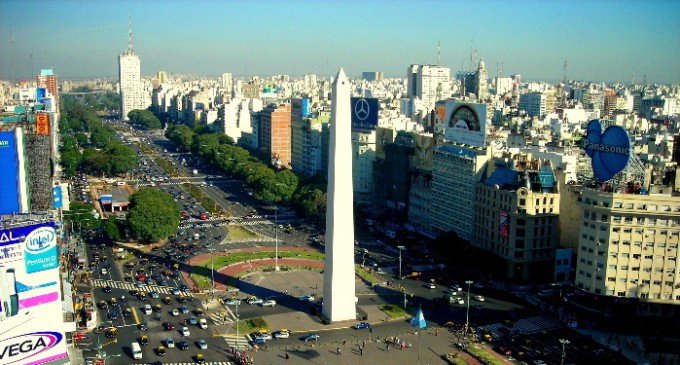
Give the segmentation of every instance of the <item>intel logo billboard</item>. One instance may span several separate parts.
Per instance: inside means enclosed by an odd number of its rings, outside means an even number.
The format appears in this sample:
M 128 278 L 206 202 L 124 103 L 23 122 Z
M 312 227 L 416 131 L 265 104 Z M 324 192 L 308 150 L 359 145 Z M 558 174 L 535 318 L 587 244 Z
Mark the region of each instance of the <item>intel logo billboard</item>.
M 596 178 L 602 181 L 607 181 L 611 179 L 626 167 L 630 159 L 632 147 L 629 136 L 626 130 L 619 126 L 610 126 L 603 133 L 601 124 L 599 120 L 593 120 L 588 123 L 586 137 L 583 141 L 583 147 L 587 155 L 591 158 L 593 171 Z
M 42 227 L 35 230 L 28 235 L 25 240 L 26 247 L 26 251 L 29 253 L 36 254 L 44 252 L 50 249 L 56 242 L 56 237 L 55 230 L 50 227 Z
M 40 355 L 57 345 L 63 340 L 63 334 L 56 332 L 34 332 L 8 338 L 0 342 L 0 361 L 4 364 L 18 364 L 39 363 L 45 358 Z

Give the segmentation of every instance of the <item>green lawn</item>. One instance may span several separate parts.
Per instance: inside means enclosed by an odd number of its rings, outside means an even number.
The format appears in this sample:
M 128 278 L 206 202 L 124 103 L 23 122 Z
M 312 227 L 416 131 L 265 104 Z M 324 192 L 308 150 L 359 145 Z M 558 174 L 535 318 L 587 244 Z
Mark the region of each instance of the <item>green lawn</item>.
M 231 253 L 225 256 L 216 257 L 212 260 L 207 260 L 193 264 L 191 268 L 191 276 L 198 288 L 204 289 L 209 288 L 212 280 L 211 269 L 213 266 L 216 272 L 227 266 L 238 263 L 253 260 L 268 258 L 275 258 L 275 250 L 267 251 L 239 252 Z M 324 253 L 303 251 L 279 251 L 279 257 L 284 258 L 301 258 L 319 261 L 323 261 L 325 257 Z M 232 285 L 230 282 L 226 284 Z
M 240 241 L 253 239 L 259 237 L 258 235 L 250 231 L 249 231 L 242 227 L 237 225 L 230 225 L 228 228 L 229 232 L 227 238 L 228 241 Z
M 384 281 L 376 277 L 365 270 L 360 266 L 359 265 L 355 265 L 355 272 L 363 279 L 369 282 L 370 283 L 378 283 Z
M 407 313 L 401 306 L 391 305 L 383 305 L 378 308 L 387 314 L 387 315 L 393 318 L 398 318 L 403 317 L 407 315 Z
M 476 344 L 471 344 L 473 345 L 468 346 L 468 351 L 478 357 L 487 360 L 489 364 L 498 365 L 504 365 L 504 362 L 500 360 L 494 356 L 488 353 L 485 349 L 480 347 Z

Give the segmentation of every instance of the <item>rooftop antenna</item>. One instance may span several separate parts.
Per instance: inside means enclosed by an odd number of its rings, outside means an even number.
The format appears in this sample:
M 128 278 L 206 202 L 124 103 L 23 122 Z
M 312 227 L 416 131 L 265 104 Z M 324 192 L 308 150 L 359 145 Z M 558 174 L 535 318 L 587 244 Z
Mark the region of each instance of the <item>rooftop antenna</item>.
M 10 30 L 11 53 L 11 62 L 12 82 L 15 83 L 16 81 L 15 58 L 14 49 L 14 43 L 15 45 L 13 30 Z
M 566 86 L 567 80 L 567 74 L 568 64 L 566 60 L 564 61 L 563 70 L 563 82 Z
M 504 63 L 502 60 L 501 63 L 500 75 L 501 77 L 503 73 Z
M 133 45 L 133 32 L 132 28 L 131 15 L 129 15 L 129 31 L 128 29 L 129 35 L 128 44 L 128 48 L 126 53 L 131 54 L 135 53 L 134 52 Z
M 636 74 L 634 70 L 632 73 L 631 80 L 631 85 L 635 85 L 635 78 Z
M 441 57 L 441 52 L 440 41 L 438 41 L 438 48 L 437 63 L 438 67 L 440 65 Z

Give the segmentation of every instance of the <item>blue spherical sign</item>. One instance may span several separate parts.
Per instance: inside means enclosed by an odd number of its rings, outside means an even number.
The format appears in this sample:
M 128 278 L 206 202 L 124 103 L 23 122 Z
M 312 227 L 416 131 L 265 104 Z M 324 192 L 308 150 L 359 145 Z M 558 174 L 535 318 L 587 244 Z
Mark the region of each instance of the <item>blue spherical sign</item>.
M 602 134 L 602 128 L 599 120 L 594 120 L 589 122 L 584 147 L 587 154 L 591 157 L 593 170 L 596 178 L 603 181 L 610 180 L 616 174 L 626 167 L 630 159 L 631 147 L 630 139 L 626 130 L 619 126 L 610 126 Z

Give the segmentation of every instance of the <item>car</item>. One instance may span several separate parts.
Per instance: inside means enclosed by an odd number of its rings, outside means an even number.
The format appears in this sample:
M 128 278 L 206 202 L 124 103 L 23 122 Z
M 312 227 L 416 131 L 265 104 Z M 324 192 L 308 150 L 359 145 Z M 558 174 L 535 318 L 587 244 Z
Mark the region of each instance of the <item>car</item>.
M 186 337 L 190 336 L 190 332 L 188 328 L 186 327 L 182 327 L 182 329 L 180 331 L 181 335 L 185 337 Z
M 353 328 L 357 330 L 362 329 L 366 329 L 370 328 L 370 324 L 366 322 L 361 322 L 354 325 Z
M 203 309 L 198 308 L 194 310 L 194 314 L 197 316 L 204 316 L 205 314 L 203 310 Z
M 259 337 L 255 337 L 254 339 L 253 337 L 252 343 L 255 345 L 263 345 L 268 341 L 263 338 Z
M 143 313 L 147 315 L 151 315 L 152 313 L 152 308 L 149 304 L 145 304 L 143 308 L 142 309 Z
M 226 305 L 240 305 L 241 302 L 240 299 L 234 298 L 232 298 L 227 300 L 223 303 Z
M 156 350 L 157 355 L 160 356 L 165 356 L 167 353 L 166 348 L 163 346 L 159 346 Z
M 478 301 L 483 302 L 485 301 L 485 298 L 484 297 L 480 295 L 477 295 L 473 298 Z
M 433 283 L 427 283 L 426 286 L 427 288 L 432 289 L 436 289 L 436 285 Z
M 110 338 L 115 338 L 117 335 L 119 330 L 117 329 L 119 328 L 111 327 L 105 331 L 105 337 Z
M 175 329 L 175 325 L 171 322 L 164 322 L 163 325 L 164 329 L 167 330 L 173 330 Z
M 186 303 L 188 299 L 186 296 L 181 296 L 177 298 L 178 302 L 182 303 Z
M 145 323 L 140 323 L 138 326 L 139 330 L 144 331 L 146 331 L 148 329 L 148 325 Z
M 102 289 L 104 293 L 111 293 L 112 291 L 112 287 L 109 285 L 105 286 Z
M 461 287 L 458 285 L 453 285 L 449 290 L 452 292 L 458 292 L 462 291 L 462 287 Z
M 200 354 L 195 355 L 194 357 L 194 361 L 198 364 L 203 364 L 205 362 L 205 358 L 204 355 L 199 353 Z
M 301 339 L 306 342 L 311 341 L 317 341 L 320 337 L 320 335 L 314 333 L 310 333 L 302 337 Z
M 536 365 L 546 365 L 545 361 L 544 361 L 540 359 L 537 359 L 533 361 L 533 364 Z
M 149 340 L 148 336 L 144 335 L 146 336 L 141 336 L 141 337 L 139 341 L 140 345 L 144 346 L 149 344 Z
M 184 306 L 180 306 L 179 309 L 180 313 L 185 314 L 189 313 L 189 310 L 187 306 L 183 305 Z
M 312 295 L 306 295 L 299 298 L 300 301 L 313 302 L 315 299 L 316 298 Z
M 463 305 L 464 303 L 465 305 L 465 302 L 463 298 L 457 298 L 457 304 Z
M 279 339 L 289 338 L 290 336 L 290 332 L 286 329 L 281 329 L 281 330 L 274 332 L 273 335 L 274 338 Z
M 135 284 L 136 287 L 138 288 L 142 288 L 144 285 L 145 284 L 141 281 L 137 281 Z
M 261 338 L 267 341 L 272 339 L 272 335 L 269 333 L 265 331 L 261 331 L 254 334 L 254 338 Z
M 123 316 L 126 317 L 128 317 L 132 315 L 132 311 L 131 308 L 125 308 L 123 312 Z
M 176 288 L 171 288 L 170 291 L 172 295 L 180 295 L 181 293 L 180 289 Z
M 153 311 L 156 312 L 160 312 L 162 310 L 162 306 L 160 304 L 156 304 L 155 306 L 154 304 Z
M 98 303 L 98 307 L 102 309 L 104 309 L 108 308 L 108 306 L 106 302 L 107 301 L 102 300 Z
M 183 291 L 186 291 L 190 288 L 185 284 L 181 284 L 180 286 L 179 284 L 179 289 Z
M 275 307 L 277 303 L 276 302 L 275 300 L 266 300 L 260 305 L 263 307 Z
M 149 294 L 151 297 L 152 298 L 156 299 L 159 298 L 159 293 L 156 291 L 151 291 Z
M 198 347 L 203 350 L 207 349 L 208 348 L 208 344 L 206 340 L 204 339 L 199 339 L 197 342 Z
M 198 322 L 197 318 L 193 316 L 189 317 L 186 321 L 186 323 L 193 325 L 196 325 Z
M 162 301 L 164 304 L 168 305 L 172 303 L 172 299 L 171 298 L 166 296 Z
M 188 350 L 188 348 L 189 346 L 187 341 L 181 341 L 177 343 L 177 347 L 181 350 Z
M 207 320 L 205 318 L 201 318 L 199 321 L 199 327 L 202 329 L 207 329 L 208 327 Z
M 179 316 L 179 312 L 178 309 L 173 309 L 171 313 L 173 317 L 174 316 Z
M 248 298 L 246 301 L 249 305 L 260 304 L 261 304 L 264 302 L 263 299 L 259 298 L 253 296 L 253 297 Z
M 109 312 L 108 317 L 109 319 L 114 320 L 118 319 L 119 316 L 117 311 L 111 311 L 113 312 Z

